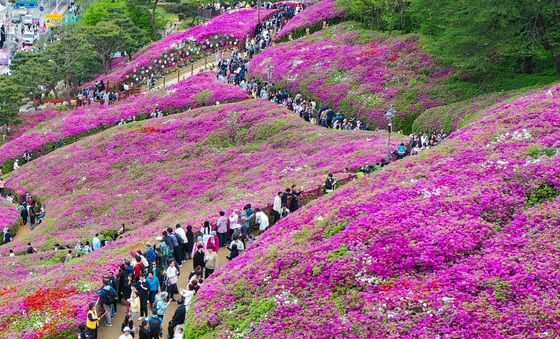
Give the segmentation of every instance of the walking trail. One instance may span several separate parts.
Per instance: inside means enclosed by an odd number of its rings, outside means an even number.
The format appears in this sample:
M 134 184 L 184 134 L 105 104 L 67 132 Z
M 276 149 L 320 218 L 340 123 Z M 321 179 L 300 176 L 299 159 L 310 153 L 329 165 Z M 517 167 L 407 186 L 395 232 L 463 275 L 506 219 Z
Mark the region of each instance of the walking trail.
M 100 326 L 98 332 L 98 339 L 117 339 L 122 334 L 121 329 L 121 325 L 124 320 L 125 314 L 125 306 L 120 303 L 117 307 L 117 314 L 113 320 L 113 327 L 108 327 L 104 326 L 104 322 L 100 320 Z M 180 288 L 187 289 L 188 278 L 190 273 L 193 271 L 192 263 L 192 259 L 183 262 L 183 266 L 181 268 L 181 274 L 177 286 Z M 171 302 L 166 311 L 164 318 L 164 323 L 162 327 L 164 330 L 163 338 L 166 339 L 168 334 L 167 327 L 169 322 L 172 318 L 175 311 L 178 307 L 177 302 Z M 229 249 L 222 248 L 218 253 L 219 257 L 218 262 L 218 267 L 224 266 L 229 261 L 225 257 L 229 255 Z M 134 323 L 137 327 L 141 324 L 134 318 Z

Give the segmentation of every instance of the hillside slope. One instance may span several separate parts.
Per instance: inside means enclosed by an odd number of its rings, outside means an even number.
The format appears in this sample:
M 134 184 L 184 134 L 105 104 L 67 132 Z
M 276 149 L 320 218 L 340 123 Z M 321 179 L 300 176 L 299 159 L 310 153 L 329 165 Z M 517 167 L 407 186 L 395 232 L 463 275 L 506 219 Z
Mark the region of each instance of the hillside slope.
M 549 91 L 543 89 L 493 107 L 482 113 L 477 121 L 456 132 L 440 146 L 418 157 L 407 158 L 374 175 L 352 183 L 331 196 L 321 198 L 283 221 L 264 235 L 258 245 L 217 273 L 201 291 L 188 321 L 187 338 L 209 338 L 218 336 L 308 338 L 435 337 L 554 337 L 560 335 L 559 295 L 560 279 L 560 250 L 559 215 L 560 159 L 557 155 L 560 137 L 560 85 Z
M 207 218 L 214 217 L 219 210 L 239 209 L 247 203 L 263 207 L 271 203 L 276 192 L 294 184 L 301 185 L 310 190 L 322 185 L 326 173 L 333 172 L 342 178 L 349 175 L 344 171 L 377 161 L 385 155 L 386 135 L 356 131 L 333 131 L 309 124 L 279 105 L 261 100 L 250 100 L 244 102 L 197 109 L 181 114 L 118 126 L 89 137 L 37 159 L 10 174 L 6 187 L 22 192 L 29 191 L 42 199 L 47 211 L 46 220 L 25 238 L 9 245 L 19 253 L 25 251 L 25 242 L 30 241 L 41 253 L 10 258 L 4 257 L 9 248 L 0 246 L 0 265 L 10 268 L 10 276 L 4 279 L 0 295 L 0 330 L 7 339 L 17 335 L 24 338 L 40 332 L 54 333 L 82 321 L 87 303 L 94 300 L 100 275 L 104 274 L 106 267 L 118 265 L 132 248 L 138 248 L 161 232 L 162 227 L 180 222 L 198 227 Z M 51 251 L 55 243 L 75 245 L 78 241 L 90 240 L 96 232 L 116 229 L 124 222 L 130 230 L 127 236 L 94 253 L 82 256 L 67 264 L 61 264 L 63 252 Z M 21 303 L 42 293 L 46 296 L 39 301 L 20 309 Z M 47 308 L 57 295 L 64 308 Z M 66 290 L 62 297 L 54 291 Z

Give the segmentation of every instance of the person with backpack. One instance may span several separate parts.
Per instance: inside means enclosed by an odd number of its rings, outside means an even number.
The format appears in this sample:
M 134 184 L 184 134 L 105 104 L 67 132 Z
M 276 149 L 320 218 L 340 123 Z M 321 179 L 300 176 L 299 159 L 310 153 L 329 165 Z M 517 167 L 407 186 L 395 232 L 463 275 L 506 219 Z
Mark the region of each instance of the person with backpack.
M 157 250 L 158 257 L 160 262 L 160 266 L 161 266 L 163 270 L 167 269 L 169 257 L 171 254 L 171 250 L 164 240 L 163 237 L 159 236 L 155 239 L 158 241 Z
M 163 320 L 162 318 L 158 316 L 156 311 L 154 311 L 152 316 L 148 317 L 146 320 L 149 326 L 150 338 L 151 339 L 160 339 L 162 334 L 163 334 L 162 326 Z
M 105 312 L 105 326 L 112 327 L 112 321 L 111 316 L 112 306 L 115 302 L 117 298 L 117 294 L 107 279 L 103 279 L 103 287 L 98 293 L 99 298 L 103 305 Z
M 146 248 L 147 248 L 144 255 L 146 259 L 148 262 L 148 266 L 151 266 L 152 264 L 152 263 L 156 262 L 157 258 L 156 252 L 150 242 L 147 242 L 146 244 Z
M 160 292 L 156 297 L 155 303 L 154 304 L 152 310 L 159 317 L 163 320 L 165 313 L 166 310 L 170 303 L 168 300 L 168 296 L 169 296 L 167 292 Z
M 182 244 L 182 238 L 180 242 L 179 238 L 181 238 L 175 233 L 174 233 L 172 228 L 168 226 L 167 231 L 168 237 L 171 239 L 173 247 L 173 257 L 180 268 L 182 265 L 182 251 L 183 253 Z

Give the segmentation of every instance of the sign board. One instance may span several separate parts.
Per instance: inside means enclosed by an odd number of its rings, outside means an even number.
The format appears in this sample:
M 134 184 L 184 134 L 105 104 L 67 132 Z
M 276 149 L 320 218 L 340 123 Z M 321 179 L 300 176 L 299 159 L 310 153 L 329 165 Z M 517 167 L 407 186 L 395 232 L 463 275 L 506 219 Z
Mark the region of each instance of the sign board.
M 52 21 L 61 21 L 63 17 L 63 14 L 56 13 L 52 13 L 51 14 L 47 14 L 46 13 L 45 18 Z

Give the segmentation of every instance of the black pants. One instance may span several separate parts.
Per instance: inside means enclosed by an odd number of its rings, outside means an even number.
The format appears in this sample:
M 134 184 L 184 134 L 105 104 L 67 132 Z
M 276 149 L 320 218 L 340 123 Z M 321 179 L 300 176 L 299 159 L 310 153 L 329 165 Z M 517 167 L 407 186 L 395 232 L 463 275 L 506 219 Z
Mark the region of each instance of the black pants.
M 273 212 L 274 214 L 274 223 L 277 223 L 281 218 L 281 217 L 280 213 L 274 210 Z
M 175 324 L 171 321 L 168 326 L 168 332 L 169 338 L 173 338 L 174 334 L 174 330 L 176 326 L 176 324 Z
M 206 268 L 205 271 L 205 279 L 209 276 L 214 272 L 214 269 L 212 269 Z
M 174 258 L 177 264 L 178 265 L 182 265 L 182 258 L 181 253 L 180 246 L 175 246 L 173 250 Z
M 97 339 L 97 329 L 90 329 L 88 327 L 87 331 L 86 336 L 88 339 Z
M 174 295 L 178 293 L 177 286 L 176 282 L 175 284 L 172 284 L 167 287 L 167 291 L 169 298 L 174 299 Z
M 148 298 L 146 297 L 140 297 L 140 316 L 143 317 L 147 317 L 148 315 L 148 311 L 147 304 Z

